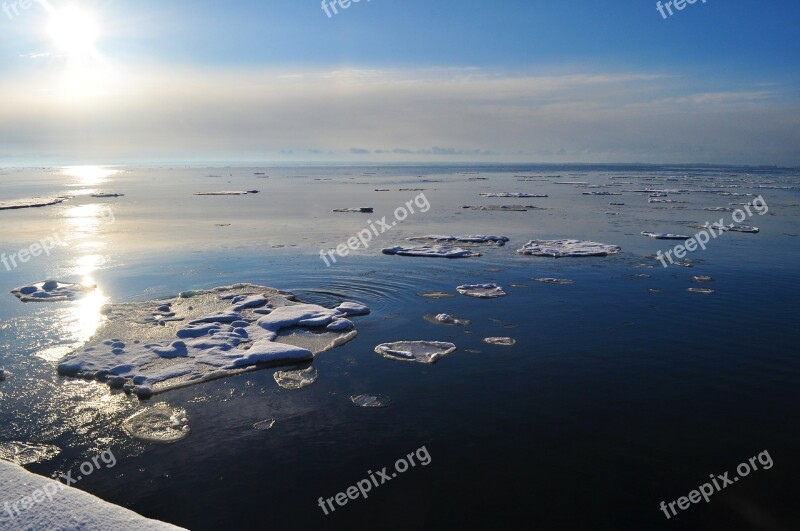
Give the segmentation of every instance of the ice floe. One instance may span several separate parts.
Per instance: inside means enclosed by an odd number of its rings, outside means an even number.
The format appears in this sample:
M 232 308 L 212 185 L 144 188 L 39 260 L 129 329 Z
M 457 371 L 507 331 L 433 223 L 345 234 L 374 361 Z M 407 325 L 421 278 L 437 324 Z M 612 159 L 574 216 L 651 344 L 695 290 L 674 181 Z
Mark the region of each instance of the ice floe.
M 453 343 L 433 341 L 400 341 L 398 342 L 381 344 L 375 347 L 375 352 L 388 359 L 414 362 L 430 364 L 435 362 L 445 356 L 450 354 L 456 350 L 456 346 Z
M 61 453 L 61 448 L 51 445 L 37 444 L 28 442 L 16 441 L 4 441 L 0 443 L 0 460 L 5 460 L 23 466 L 49 460 L 55 457 Z
M 545 210 L 542 208 L 531 205 L 479 205 L 475 206 L 471 205 L 466 205 L 461 208 L 482 211 L 491 211 L 524 212 L 531 210 Z
M 59 204 L 72 198 L 71 197 L 65 196 L 52 196 L 48 197 L 43 197 L 27 198 L 11 200 L 0 200 L 0 210 L 7 210 L 42 207 Z
M 456 326 L 466 326 L 472 323 L 470 320 L 457 317 L 444 313 L 438 314 L 429 314 L 425 316 L 425 319 L 430 322 L 436 324 L 440 324 Z
M 516 252 L 526 255 L 554 257 L 558 258 L 563 257 L 582 257 L 605 256 L 616 254 L 622 250 L 619 246 L 589 241 L 570 239 L 564 239 L 560 240 L 531 240 Z
M 473 244 L 492 244 L 498 246 L 503 246 L 510 240 L 507 237 L 494 235 L 463 235 L 459 236 L 443 235 L 427 235 L 418 237 L 410 237 L 406 240 L 434 244 L 450 243 Z
M 480 196 L 491 198 L 547 198 L 548 195 L 535 194 L 527 193 L 519 193 L 503 192 L 501 193 L 480 193 Z
M 755 234 L 760 232 L 759 228 L 747 225 L 741 225 L 733 224 L 725 225 L 718 222 L 712 223 L 706 223 L 697 228 L 708 229 L 710 228 L 722 232 L 735 232 Z
M 318 372 L 314 367 L 309 367 L 305 369 L 288 371 L 278 371 L 274 374 L 274 378 L 279 387 L 290 390 L 298 390 L 313 384 L 318 378 Z
M 620 193 L 611 192 L 603 191 L 594 191 L 592 192 L 583 192 L 582 195 L 593 196 L 620 196 L 624 194 Z
M 701 294 L 712 294 L 716 291 L 715 290 L 706 288 L 688 288 L 687 291 L 689 292 Z
M 94 193 L 89 195 L 91 196 L 89 197 L 98 198 L 111 198 L 122 197 L 126 194 L 118 193 Z
M 508 337 L 488 337 L 483 339 L 483 342 L 490 344 L 502 346 L 512 346 L 516 344 L 516 340 L 512 338 Z
M 375 208 L 369 207 L 354 207 L 352 208 L 338 208 L 331 210 L 335 213 L 373 213 Z
M 23 302 L 32 302 L 47 301 L 51 302 L 68 301 L 72 300 L 82 292 L 91 291 L 95 289 L 95 285 L 74 284 L 52 280 L 47 280 L 16 288 L 10 292 Z
M 659 233 L 647 231 L 642 231 L 641 234 L 642 235 L 650 238 L 664 240 L 687 240 L 691 237 L 689 236 L 667 233 Z
M 425 257 L 446 258 L 450 259 L 476 257 L 481 256 L 481 253 L 458 247 L 454 247 L 438 245 L 419 245 L 421 246 L 407 247 L 400 246 L 381 249 L 383 254 L 416 257 Z
M 429 292 L 422 293 L 419 295 L 425 298 L 436 299 L 452 298 L 456 296 L 446 292 L 438 291 Z
M 200 196 L 239 196 L 253 194 L 257 194 L 260 192 L 257 190 L 252 190 L 248 191 L 225 191 L 203 192 L 198 192 L 193 195 Z
M 503 288 L 493 283 L 488 283 L 484 284 L 461 285 L 457 287 L 457 290 L 460 294 L 472 297 L 486 299 L 503 297 L 507 295 Z
M 180 408 L 173 408 L 164 403 L 159 403 L 135 414 L 123 422 L 123 427 L 128 434 L 137 439 L 149 442 L 164 443 L 173 443 L 186 438 L 189 434 L 190 430 L 186 411 Z
M 350 398 L 353 404 L 359 407 L 366 408 L 384 408 L 390 406 L 391 400 L 388 396 L 382 395 L 373 395 L 361 394 L 351 396 Z
M 62 360 L 58 365 L 59 374 L 103 381 L 116 388 L 120 387 L 143 398 L 165 391 L 268 366 L 289 365 L 310 361 L 315 355 L 346 343 L 355 337 L 354 324 L 347 317 L 369 314 L 369 308 L 361 304 L 344 302 L 334 309 L 297 302 L 293 295 L 271 288 L 246 284 L 239 284 L 206 291 L 185 292 L 173 300 L 109 305 L 103 308 L 106 317 L 91 342 Z M 175 315 L 166 320 L 162 315 Z
M 570 279 L 558 278 L 542 277 L 532 279 L 541 283 L 561 285 L 571 285 L 575 283 L 575 281 Z
M 713 282 L 714 280 L 711 276 L 703 275 L 695 275 L 692 277 L 693 281 L 700 283 L 704 283 Z
M 266 431 L 272 429 L 276 423 L 276 421 L 273 417 L 262 421 L 256 422 L 253 426 L 254 429 L 261 431 Z

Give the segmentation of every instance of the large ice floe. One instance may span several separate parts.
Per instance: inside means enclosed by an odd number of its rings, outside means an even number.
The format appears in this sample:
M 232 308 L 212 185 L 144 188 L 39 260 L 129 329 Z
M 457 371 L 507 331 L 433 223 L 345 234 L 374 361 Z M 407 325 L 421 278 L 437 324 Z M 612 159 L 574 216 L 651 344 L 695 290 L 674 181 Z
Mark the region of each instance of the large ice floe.
M 188 436 L 190 430 L 186 411 L 179 408 L 173 408 L 163 402 L 140 411 L 123 422 L 123 428 L 134 438 L 148 442 L 165 443 L 171 443 L 179 441 Z
M 457 287 L 457 291 L 463 295 L 478 298 L 486 299 L 503 297 L 507 295 L 503 288 L 493 283 L 489 283 L 485 284 L 480 284 L 462 285 Z
M 7 210 L 42 207 L 59 204 L 72 198 L 68 196 L 51 196 L 49 197 L 43 197 L 27 198 L 11 200 L 0 200 L 0 210 Z
M 238 284 L 204 291 L 183 292 L 176 299 L 137 303 L 112 304 L 103 308 L 106 319 L 90 342 L 61 361 L 58 367 L 59 374 L 107 382 L 112 387 L 132 392 L 143 398 L 165 391 L 268 366 L 290 365 L 311 361 L 315 355 L 344 344 L 356 336 L 355 326 L 347 317 L 369 314 L 369 307 L 353 302 L 345 302 L 333 309 L 298 302 L 292 294 L 272 288 L 247 284 Z
M 659 233 L 647 231 L 642 231 L 641 235 L 655 239 L 666 240 L 687 240 L 691 237 L 689 236 L 667 233 Z
M 619 246 L 589 241 L 570 239 L 564 239 L 560 240 L 531 240 L 516 252 L 526 255 L 553 257 L 583 257 L 606 256 L 619 253 L 621 249 Z
M 406 361 L 430 364 L 435 362 L 456 350 L 456 346 L 452 343 L 433 341 L 400 341 L 398 342 L 381 344 L 375 347 L 375 351 L 379 354 L 388 359 L 402 361 Z
M 415 257 L 423 257 L 446 258 L 451 259 L 476 257 L 481 256 L 481 253 L 458 247 L 454 247 L 439 245 L 421 245 L 411 247 L 399 246 L 382 249 L 382 254 Z
M 507 237 L 494 235 L 463 235 L 459 236 L 441 235 L 428 235 L 417 237 L 410 237 L 406 240 L 429 244 L 446 244 L 453 243 L 478 245 L 485 244 L 500 246 L 504 246 L 509 240 Z
M 51 280 L 38 282 L 27 286 L 18 287 L 10 292 L 23 302 L 41 302 L 46 301 L 51 302 L 70 301 L 83 292 L 92 291 L 97 287 L 94 285 L 76 284 Z

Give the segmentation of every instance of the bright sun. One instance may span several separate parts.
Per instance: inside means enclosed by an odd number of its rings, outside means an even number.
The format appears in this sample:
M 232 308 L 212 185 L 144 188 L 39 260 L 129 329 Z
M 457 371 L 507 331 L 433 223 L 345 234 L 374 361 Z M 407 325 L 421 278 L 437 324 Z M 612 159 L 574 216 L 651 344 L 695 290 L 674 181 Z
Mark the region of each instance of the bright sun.
M 89 13 L 73 6 L 59 10 L 51 11 L 48 30 L 51 37 L 58 48 L 72 57 L 86 55 L 94 51 L 94 45 L 99 35 L 95 20 Z

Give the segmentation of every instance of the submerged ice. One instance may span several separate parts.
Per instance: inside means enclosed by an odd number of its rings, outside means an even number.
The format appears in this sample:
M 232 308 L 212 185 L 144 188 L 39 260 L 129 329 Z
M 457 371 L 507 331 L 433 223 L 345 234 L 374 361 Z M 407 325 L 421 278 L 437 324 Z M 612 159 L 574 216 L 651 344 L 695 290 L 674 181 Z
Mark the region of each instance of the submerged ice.
M 134 414 L 123 422 L 123 428 L 128 434 L 137 439 L 149 442 L 164 443 L 171 443 L 179 441 L 188 436 L 190 431 L 188 419 L 185 410 L 178 408 L 173 408 L 164 403 L 160 403 Z
M 456 350 L 456 346 L 452 343 L 432 341 L 399 341 L 399 342 L 380 344 L 374 350 L 379 354 L 388 359 L 431 364 Z

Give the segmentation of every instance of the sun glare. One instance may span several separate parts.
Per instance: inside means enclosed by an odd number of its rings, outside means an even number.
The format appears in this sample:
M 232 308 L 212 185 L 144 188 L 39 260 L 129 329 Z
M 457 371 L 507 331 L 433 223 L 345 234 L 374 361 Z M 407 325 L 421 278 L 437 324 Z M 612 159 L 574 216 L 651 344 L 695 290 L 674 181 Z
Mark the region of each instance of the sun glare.
M 93 16 L 86 11 L 73 7 L 68 7 L 60 10 L 53 10 L 50 14 L 48 32 L 56 46 L 62 51 L 72 57 L 87 55 L 94 51 L 94 45 L 99 35 L 98 27 Z

